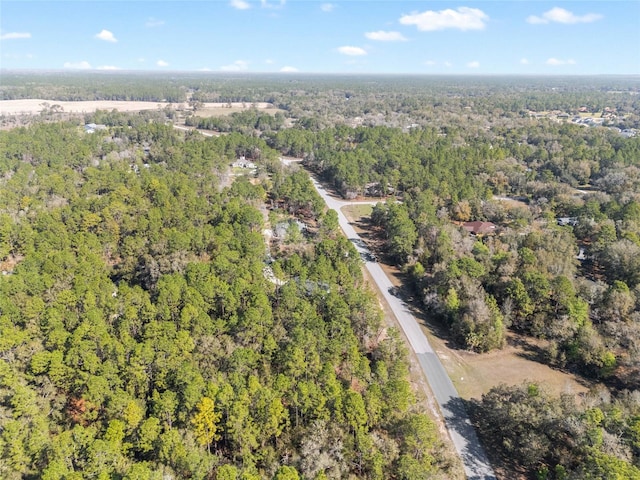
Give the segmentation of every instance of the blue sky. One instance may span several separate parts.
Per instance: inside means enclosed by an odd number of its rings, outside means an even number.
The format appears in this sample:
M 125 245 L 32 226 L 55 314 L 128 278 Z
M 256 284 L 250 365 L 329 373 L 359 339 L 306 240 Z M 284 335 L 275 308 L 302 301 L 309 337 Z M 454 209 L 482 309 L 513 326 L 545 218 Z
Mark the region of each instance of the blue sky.
M 9 69 L 204 71 L 339 73 L 488 74 L 640 74 L 640 1 L 473 1 L 447 2 L 386 0 L 382 1 L 234 0 L 166 1 L 20 1 L 2 0 L 0 7 L 0 67 Z

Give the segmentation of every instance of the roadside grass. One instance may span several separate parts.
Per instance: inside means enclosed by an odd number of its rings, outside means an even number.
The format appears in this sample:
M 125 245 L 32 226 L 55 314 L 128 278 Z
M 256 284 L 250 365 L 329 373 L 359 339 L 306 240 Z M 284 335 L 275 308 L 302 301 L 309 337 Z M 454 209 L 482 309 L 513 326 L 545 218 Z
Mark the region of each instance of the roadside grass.
M 342 206 L 341 210 L 346 217 L 350 222 L 360 222 L 367 219 L 372 214 L 373 206 L 369 204 L 351 204 L 351 205 Z

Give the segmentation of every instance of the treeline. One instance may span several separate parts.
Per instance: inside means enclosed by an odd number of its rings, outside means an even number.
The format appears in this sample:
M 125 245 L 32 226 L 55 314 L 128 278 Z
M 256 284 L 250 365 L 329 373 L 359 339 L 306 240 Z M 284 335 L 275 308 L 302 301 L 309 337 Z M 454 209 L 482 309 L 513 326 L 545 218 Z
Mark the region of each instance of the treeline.
M 360 196 L 372 192 L 382 196 L 415 190 L 428 191 L 440 198 L 451 200 L 474 198 L 482 198 L 491 193 L 478 174 L 487 171 L 501 152 L 494 152 L 485 144 L 462 145 L 453 133 L 445 136 L 432 128 L 419 129 L 407 134 L 398 129 L 383 127 L 359 127 L 354 129 L 346 127 L 337 127 L 333 129 L 325 129 L 315 135 L 312 154 L 307 156 L 306 163 L 310 168 L 317 171 L 339 191 L 345 196 Z
M 591 113 L 602 113 L 607 106 L 618 114 L 621 126 L 640 127 L 638 85 L 637 78 L 620 76 L 582 78 L 574 77 L 390 76 L 350 76 L 336 75 L 207 73 L 155 74 L 147 72 L 138 74 L 113 72 L 30 74 L 7 72 L 0 87 L 0 99 L 39 98 L 50 100 L 139 100 L 181 103 L 190 100 L 198 102 L 267 102 L 287 111 L 293 118 L 314 117 L 327 126 L 348 121 L 360 121 L 366 124 L 405 127 L 417 122 L 422 125 L 450 123 L 450 119 L 470 121 L 470 117 L 516 119 L 527 116 L 529 109 L 538 112 L 555 110 L 575 114 L 582 108 Z
M 293 128 L 263 134 L 269 145 L 288 155 L 304 157 L 309 167 L 319 172 L 343 194 L 368 195 L 367 187 L 374 182 L 382 195 L 418 189 L 429 190 L 445 201 L 481 199 L 490 194 L 525 196 L 535 198 L 570 192 L 565 186 L 596 185 L 609 193 L 636 188 L 638 159 L 640 155 L 640 137 L 625 138 L 613 131 L 603 128 L 587 128 L 576 125 L 524 119 L 508 127 L 501 124 L 478 130 L 475 125 L 429 126 L 406 130 L 382 126 L 353 128 L 343 125 L 325 128 L 308 118 L 301 118 Z
M 187 88 L 180 80 L 162 75 L 146 74 L 76 73 L 40 73 L 34 74 L 9 72 L 3 74 L 2 86 L 0 86 L 0 100 L 30 99 L 36 98 L 40 99 L 64 101 L 88 101 L 97 100 L 166 102 L 179 103 L 187 101 Z
M 443 451 L 434 423 L 416 409 L 402 342 L 396 332 L 384 329 L 373 293 L 364 289 L 359 256 L 349 241 L 336 234 L 336 224 L 325 214 L 306 174 L 286 175 L 272 160 L 276 154 L 259 139 L 235 134 L 214 138 L 182 134 L 165 125 L 134 120 L 131 126 L 116 126 L 87 135 L 77 125 L 50 123 L 0 133 L 0 213 L 0 400 L 0 477 L 5 478 L 144 478 L 293 479 L 358 478 L 385 479 L 452 478 L 456 473 Z M 293 205 L 293 211 L 304 209 L 321 224 L 316 235 L 304 238 L 295 248 L 274 250 L 272 269 L 283 282 L 273 283 L 266 274 L 263 204 L 269 196 L 276 206 Z M 274 180 L 255 185 L 245 179 L 226 182 L 229 158 L 250 152 L 262 168 L 274 170 Z

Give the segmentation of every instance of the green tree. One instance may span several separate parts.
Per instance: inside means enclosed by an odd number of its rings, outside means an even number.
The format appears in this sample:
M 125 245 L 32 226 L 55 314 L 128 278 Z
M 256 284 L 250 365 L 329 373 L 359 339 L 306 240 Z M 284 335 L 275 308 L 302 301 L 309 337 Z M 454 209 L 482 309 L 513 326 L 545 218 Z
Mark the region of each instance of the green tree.
M 339 230 L 338 213 L 334 210 L 330 209 L 325 212 L 322 218 L 322 224 L 321 222 L 322 232 L 326 235 L 335 235 Z
M 281 466 L 276 472 L 272 480 L 298 480 L 300 479 L 299 475 L 297 471 L 294 467 L 290 466 Z
M 388 207 L 387 220 L 387 236 L 391 255 L 403 263 L 407 260 L 408 256 L 413 252 L 413 247 L 417 239 L 417 232 L 414 224 L 409 217 L 405 207 L 400 204 L 392 204 Z
M 238 469 L 233 465 L 227 464 L 221 466 L 217 468 L 216 473 L 216 480 L 237 480 L 239 474 Z

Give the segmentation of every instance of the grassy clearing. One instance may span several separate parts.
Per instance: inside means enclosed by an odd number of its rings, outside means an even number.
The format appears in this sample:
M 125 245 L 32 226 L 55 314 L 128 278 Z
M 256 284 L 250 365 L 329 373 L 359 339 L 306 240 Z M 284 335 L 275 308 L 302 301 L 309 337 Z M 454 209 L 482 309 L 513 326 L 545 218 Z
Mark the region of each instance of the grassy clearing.
M 200 109 L 195 112 L 195 116 L 202 117 L 223 116 L 227 116 L 233 113 L 241 112 L 253 108 L 251 103 L 247 103 L 244 107 L 241 105 L 233 104 L 230 106 L 223 105 L 219 106 L 208 106 Z M 286 111 L 273 107 L 266 108 L 259 108 L 260 113 L 266 113 L 264 114 L 275 115 L 278 111 L 283 113 Z
M 587 392 L 593 383 L 587 381 L 569 372 L 554 369 L 539 361 L 539 355 L 544 346 L 542 341 L 521 336 L 509 331 L 507 335 L 507 344 L 503 349 L 481 354 L 458 349 L 449 337 L 445 327 L 430 317 L 416 305 L 417 309 L 413 311 L 432 347 L 437 354 L 461 397 L 466 400 L 479 399 L 492 388 L 501 384 L 512 385 L 519 385 L 525 382 L 537 383 L 551 394 L 572 393 L 577 394 Z M 379 263 L 395 287 L 402 289 L 406 278 L 396 267 Z
M 527 339 L 523 342 L 521 337 L 509 332 L 507 345 L 504 349 L 482 354 L 448 348 L 444 339 L 436 337 L 431 329 L 425 326 L 424 329 L 432 345 L 438 354 L 461 397 L 466 399 L 479 398 L 493 387 L 503 384 L 512 385 L 518 385 L 527 382 L 537 383 L 550 393 L 556 395 L 567 393 L 579 394 L 589 390 L 591 383 L 584 380 L 570 373 L 557 370 L 535 360 L 535 354 L 531 351 L 535 346 L 535 340 Z
M 579 117 L 584 118 L 602 118 L 602 112 L 590 113 L 592 112 L 579 112 L 578 115 Z
M 347 205 L 341 208 L 342 212 L 350 222 L 354 222 L 361 221 L 364 217 L 368 218 L 371 214 L 374 206 L 367 204 L 350 204 L 352 205 Z

